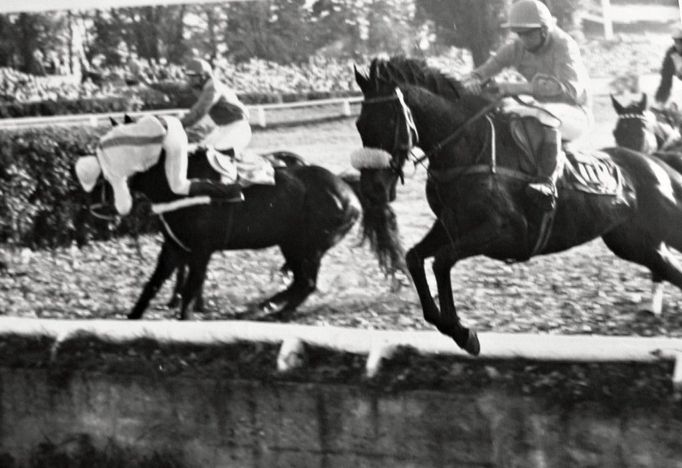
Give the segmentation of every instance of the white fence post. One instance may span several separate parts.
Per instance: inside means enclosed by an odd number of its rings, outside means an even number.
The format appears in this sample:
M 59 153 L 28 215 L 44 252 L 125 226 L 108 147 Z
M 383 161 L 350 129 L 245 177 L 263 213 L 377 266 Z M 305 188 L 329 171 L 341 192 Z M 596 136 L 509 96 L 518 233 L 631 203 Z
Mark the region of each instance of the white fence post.
M 612 13 L 611 9 L 610 0 L 601 0 L 602 14 L 603 21 L 604 35 L 605 39 L 610 40 L 613 38 L 613 32 Z
M 350 103 L 348 100 L 344 100 L 342 104 L 342 114 L 346 117 L 352 116 L 351 115 L 351 110 Z
M 258 105 L 257 109 L 257 113 L 258 123 L 261 128 L 265 128 L 266 126 L 266 120 L 265 111 L 263 107 Z

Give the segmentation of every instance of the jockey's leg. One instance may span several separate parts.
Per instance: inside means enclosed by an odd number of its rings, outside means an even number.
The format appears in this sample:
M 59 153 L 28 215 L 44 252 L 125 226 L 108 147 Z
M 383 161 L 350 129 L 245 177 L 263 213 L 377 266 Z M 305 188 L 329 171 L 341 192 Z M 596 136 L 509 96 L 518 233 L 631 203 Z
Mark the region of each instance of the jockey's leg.
M 203 179 L 187 179 L 187 170 L 188 146 L 187 137 L 179 122 L 169 121 L 167 134 L 162 145 L 166 152 L 165 165 L 165 172 L 170 189 L 176 194 L 180 195 L 199 196 L 203 195 L 233 201 L 239 201 L 243 200 L 241 189 L 238 184 L 226 185 L 217 180 Z
M 528 184 L 527 189 L 528 195 L 535 201 L 545 210 L 549 211 L 555 209 L 557 194 L 556 183 L 562 168 L 561 159 L 563 156 L 561 149 L 561 136 L 558 128 L 543 125 L 544 133 L 544 139 L 541 149 L 539 159 L 537 166 L 537 180 Z

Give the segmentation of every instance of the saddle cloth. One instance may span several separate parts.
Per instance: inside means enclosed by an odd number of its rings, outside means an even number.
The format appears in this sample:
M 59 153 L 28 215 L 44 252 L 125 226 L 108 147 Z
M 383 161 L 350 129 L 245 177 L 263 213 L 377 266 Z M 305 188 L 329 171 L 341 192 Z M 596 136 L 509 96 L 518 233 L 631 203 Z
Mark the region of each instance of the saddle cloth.
M 566 150 L 566 163 L 559 185 L 567 189 L 600 195 L 619 195 L 623 188 L 623 176 L 619 168 L 606 153 L 599 151 L 586 151 Z
M 219 152 L 213 148 L 209 147 L 206 152 L 206 156 L 210 164 L 221 176 L 221 181 L 225 184 L 239 183 L 243 188 L 255 184 L 268 185 L 275 185 L 275 170 L 271 161 L 264 157 L 255 153 L 248 152 L 244 152 L 236 156 Z

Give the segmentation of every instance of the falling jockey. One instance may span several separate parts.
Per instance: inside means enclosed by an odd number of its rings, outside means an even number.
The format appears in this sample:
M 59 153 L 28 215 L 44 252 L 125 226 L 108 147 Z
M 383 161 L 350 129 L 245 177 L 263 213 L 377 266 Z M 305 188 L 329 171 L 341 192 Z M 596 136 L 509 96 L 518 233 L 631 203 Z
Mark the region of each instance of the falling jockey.
M 240 187 L 236 184 L 226 185 L 220 182 L 206 179 L 187 179 L 188 137 L 179 119 L 167 116 L 161 117 L 145 116 L 130 124 L 115 126 L 100 139 L 95 156 L 80 157 L 76 164 L 76 173 L 82 187 L 90 193 L 101 174 L 111 184 L 114 193 L 116 210 L 122 215 L 128 214 L 132 207 L 132 199 L 128 185 L 128 179 L 135 174 L 146 170 L 159 162 L 163 149 L 165 153 L 164 167 L 169 186 L 176 195 L 208 196 L 229 201 L 241 201 L 243 198 Z

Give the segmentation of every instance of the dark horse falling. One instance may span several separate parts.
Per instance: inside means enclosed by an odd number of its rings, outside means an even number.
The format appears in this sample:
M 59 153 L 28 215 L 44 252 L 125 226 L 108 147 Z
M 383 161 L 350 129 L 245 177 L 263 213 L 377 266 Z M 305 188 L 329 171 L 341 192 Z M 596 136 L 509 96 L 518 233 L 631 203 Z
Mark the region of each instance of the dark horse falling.
M 539 249 L 536 241 L 546 226 L 543 216 L 523 192 L 530 175 L 523 165 L 524 153 L 511 137 L 509 126 L 494 110 L 495 103 L 483 96 L 464 95 L 458 82 L 420 61 L 402 58 L 388 60 L 374 59 L 367 75 L 356 70 L 356 80 L 364 95 L 361 112 L 356 124 L 365 149 L 354 154 L 354 165 L 361 169 L 360 185 L 366 204 L 374 204 L 374 209 L 365 211 L 363 222 L 365 232 L 379 232 L 383 240 L 392 238 L 384 234 L 391 219 L 389 203 L 395 199 L 395 189 L 413 145 L 418 144 L 428 159 L 427 200 L 437 219 L 425 237 L 407 252 L 406 261 L 421 303 L 425 319 L 471 354 L 479 354 L 480 346 L 476 333 L 462 325 L 456 311 L 449 272 L 458 260 L 480 255 L 507 261 L 525 261 L 533 255 L 559 252 L 601 236 L 608 247 L 619 257 L 643 265 L 649 269 L 656 285 L 666 280 L 682 288 L 682 273 L 667 246 L 682 250 L 682 176 L 668 165 L 639 153 L 621 148 L 610 148 L 603 150 L 622 173 L 622 188 L 615 195 L 597 195 L 575 190 L 560 182 L 558 204 L 548 236 Z M 434 257 L 433 267 L 438 291 L 439 306 L 434 300 L 425 276 L 424 260 Z M 401 247 L 384 241 L 380 246 L 387 256 L 399 254 Z
M 180 319 L 189 319 L 200 297 L 210 257 L 216 250 L 258 249 L 278 245 L 284 257 L 286 269 L 292 272 L 293 279 L 289 287 L 256 305 L 256 311 L 284 319 L 300 305 L 315 289 L 322 256 L 346 235 L 360 216 L 362 209 L 353 188 L 340 177 L 319 166 L 294 163 L 300 157 L 288 152 L 277 152 L 266 156 L 287 163 L 286 167 L 278 167 L 275 172 L 275 185 L 252 185 L 244 189 L 244 201 L 239 203 L 213 203 L 182 206 L 191 198 L 175 195 L 170 189 L 165 174 L 163 153 L 158 163 L 146 171 L 134 175 L 128 181 L 131 191 L 145 195 L 151 202 L 153 211 L 159 212 L 170 207 L 180 207 L 159 213 L 164 239 L 155 270 L 127 318 L 139 319 L 164 282 L 178 269 L 187 268 L 187 276 L 178 283 L 181 290 Z M 188 178 L 216 179 L 220 178 L 203 153 L 188 157 Z M 110 191 L 110 184 L 99 184 L 100 190 Z

